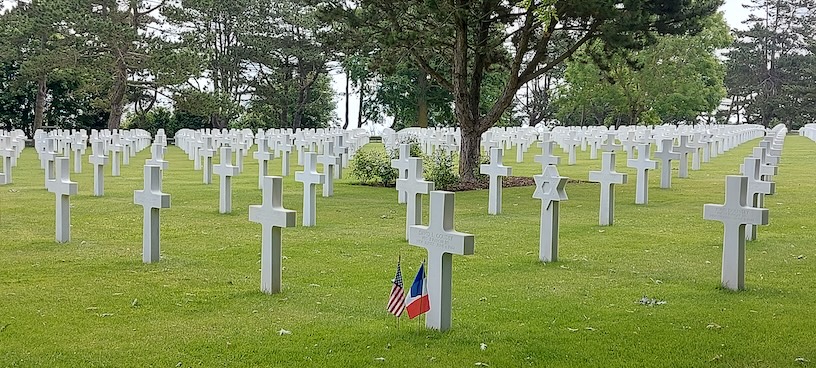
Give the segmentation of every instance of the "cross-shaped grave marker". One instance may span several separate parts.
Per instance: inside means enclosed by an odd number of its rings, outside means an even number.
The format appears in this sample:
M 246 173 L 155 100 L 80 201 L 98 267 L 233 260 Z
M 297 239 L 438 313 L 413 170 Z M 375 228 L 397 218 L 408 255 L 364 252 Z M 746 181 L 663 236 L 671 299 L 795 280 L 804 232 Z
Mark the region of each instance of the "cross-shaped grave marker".
M 114 133 L 112 137 L 112 144 L 108 146 L 110 152 L 110 156 L 112 172 L 112 176 L 116 177 L 120 176 L 120 155 L 122 154 L 124 147 L 120 143 L 120 137 L 118 133 Z
M 281 229 L 285 227 L 294 227 L 296 223 L 296 211 L 285 209 L 282 203 L 282 177 L 274 176 L 265 176 L 262 181 L 263 187 L 263 200 L 262 205 L 249 205 L 249 221 L 262 224 L 261 265 L 261 292 L 268 294 L 279 293 L 281 290 L 282 266 Z
M 421 194 L 427 194 L 434 190 L 434 183 L 429 181 L 425 181 L 423 175 L 423 162 L 422 158 L 409 157 L 408 162 L 408 166 L 407 177 L 403 179 L 397 179 L 396 183 L 397 189 L 406 194 L 406 239 L 408 239 L 411 226 L 422 224 L 422 207 Z
M 164 160 L 165 147 L 160 144 L 155 143 L 151 145 L 151 158 L 145 160 L 145 165 L 158 166 L 163 171 L 167 169 L 169 164 L 168 161 Z
M 725 200 L 724 205 L 712 204 L 704 204 L 703 219 L 723 222 L 724 228 L 722 270 L 721 282 L 723 287 L 733 290 L 744 290 L 745 258 L 745 244 L 746 240 L 745 225 L 768 225 L 768 209 L 753 208 L 746 206 L 748 178 L 744 176 L 736 176 L 730 175 L 726 177 Z
M 689 154 L 694 150 L 693 145 L 689 140 L 690 136 L 686 135 L 681 135 L 679 139 L 679 146 L 674 147 L 675 151 L 679 154 L 679 165 L 678 178 L 688 178 L 688 164 Z
M 281 175 L 284 177 L 288 176 L 290 171 L 290 157 L 293 147 L 290 141 L 288 134 L 284 134 L 281 141 L 277 144 L 276 148 L 278 151 L 281 158 L 281 166 L 282 164 Z
M 82 155 L 85 149 L 85 142 L 83 137 L 81 133 L 77 132 L 72 136 L 70 143 L 71 149 L 73 151 L 74 173 L 82 173 Z
M 323 197 L 329 197 L 333 196 L 334 172 L 337 168 L 339 162 L 339 158 L 333 155 L 334 147 L 334 143 L 330 141 L 323 142 L 323 153 L 317 157 L 318 163 L 323 164 L 323 173 L 325 176 L 325 181 L 323 184 L 323 188 L 322 193 Z
M 495 215 L 502 213 L 502 177 L 511 175 L 513 168 L 502 165 L 503 155 L 503 150 L 500 148 L 491 148 L 490 153 L 490 163 L 480 165 L 480 173 L 489 175 L 489 187 L 488 210 L 488 214 Z
M 131 155 L 131 151 L 133 147 L 134 141 L 131 140 L 129 136 L 130 132 L 128 131 L 121 131 L 120 138 L 120 143 L 122 147 L 122 165 L 129 166 L 130 159 Z
M 316 153 L 312 152 L 305 152 L 303 157 L 304 165 L 304 171 L 295 173 L 295 181 L 303 183 L 304 187 L 303 210 L 303 227 L 315 226 L 316 222 L 316 192 L 315 185 L 324 183 L 325 175 L 316 171 Z
M 336 179 L 342 179 L 343 175 L 343 167 L 348 166 L 348 159 L 349 147 L 345 145 L 344 136 L 341 134 L 334 137 L 334 142 L 333 149 L 331 153 L 338 159 L 338 163 L 335 170 L 334 175 Z
M 655 152 L 655 157 L 661 160 L 661 175 L 660 188 L 667 189 L 671 188 L 671 170 L 672 168 L 671 161 L 680 159 L 682 154 L 672 151 L 673 143 L 673 139 L 662 139 L 660 142 L 660 150 Z
M 274 158 L 274 153 L 269 152 L 268 141 L 265 135 L 261 134 L 256 138 L 257 147 L 257 151 L 253 153 L 253 157 L 258 161 L 259 165 L 259 178 L 258 187 L 261 188 L 263 187 L 264 177 L 268 176 L 268 162 Z
M 633 159 L 635 157 L 634 153 L 634 149 L 638 144 L 635 135 L 635 131 L 629 131 L 627 135 L 622 139 L 620 140 L 624 151 L 627 153 L 627 160 Z
M 408 175 L 409 166 L 410 150 L 410 144 L 400 144 L 398 158 L 391 160 L 391 167 L 398 170 L 398 179 L 406 179 Z M 398 203 L 406 203 L 407 194 L 404 190 L 400 189 L 400 185 L 397 185 L 396 189 L 398 192 Z
M 613 152 L 622 150 L 622 145 L 618 144 L 615 144 L 617 133 L 616 131 L 606 132 L 607 137 L 605 142 L 600 147 L 606 152 Z
M 560 176 L 556 166 L 550 165 L 545 168 L 542 175 L 533 175 L 537 186 L 532 197 L 541 200 L 540 240 L 539 257 L 542 262 L 553 262 L 557 261 L 559 231 L 560 201 L 568 199 L 564 188 L 569 178 Z
M 57 143 L 55 138 L 47 138 L 45 151 L 42 155 L 42 159 L 43 159 L 45 163 L 44 167 L 45 171 L 45 187 L 48 188 L 48 183 L 56 178 L 56 161 L 59 156 L 56 150 Z
M 3 171 L 0 175 L 0 185 L 12 184 L 13 179 L 12 174 L 13 158 L 16 157 L 16 153 L 12 146 L 10 146 L 9 139 L 4 137 L 0 137 L 0 160 L 2 160 L 2 167 Z
M 542 136 L 542 141 L 538 142 L 538 146 L 542 149 L 542 154 L 534 156 L 534 161 L 542 165 L 542 172 L 550 165 L 558 165 L 560 162 L 560 157 L 553 155 L 554 142 L 549 139 L 549 134 L 547 134 Z
M 223 214 L 231 212 L 232 206 L 232 191 L 231 178 L 238 175 L 240 169 L 236 166 L 232 165 L 232 147 L 226 146 L 221 148 L 220 153 L 220 163 L 214 167 L 214 173 L 220 176 L 219 193 L 219 212 Z
M 104 167 L 108 162 L 108 157 L 104 155 L 103 143 L 100 139 L 92 143 L 92 153 L 89 157 L 89 162 L 93 165 L 94 179 L 94 189 L 93 196 L 104 196 Z
M 614 209 L 615 199 L 614 184 L 626 184 L 628 175 L 624 173 L 619 173 L 615 171 L 615 152 L 603 152 L 602 157 L 602 167 L 601 171 L 589 171 L 589 181 L 601 183 L 599 218 L 599 224 L 602 226 L 612 225 L 614 222 Z
M 143 263 L 150 263 L 158 262 L 160 258 L 160 217 L 159 210 L 163 208 L 170 208 L 170 195 L 162 192 L 162 172 L 160 166 L 148 165 L 144 165 L 144 189 L 134 191 L 134 204 L 143 206 L 144 211 L 143 226 Z
M 778 166 L 769 164 L 765 161 L 766 155 L 765 148 L 759 147 L 754 147 L 752 151 L 752 157 L 760 159 L 760 177 L 765 181 L 772 181 L 773 177 L 778 174 Z
M 454 193 L 443 191 L 431 191 L 430 196 L 430 217 L 428 226 L 414 225 L 409 230 L 409 244 L 425 248 L 428 253 L 427 282 L 430 309 L 426 318 L 426 328 L 444 331 L 451 329 L 452 292 L 452 255 L 472 255 L 474 251 L 474 235 L 462 233 L 454 230 Z
M 569 137 L 565 139 L 564 143 L 567 145 L 568 153 L 568 165 L 575 165 L 577 161 L 577 146 L 581 144 L 582 139 L 578 137 L 576 132 L 570 132 Z
M 70 209 L 70 196 L 78 193 L 78 183 L 70 181 L 70 172 L 69 159 L 66 157 L 57 157 L 55 161 L 55 179 L 47 182 L 47 190 L 56 195 L 56 219 L 55 223 L 56 231 L 56 242 L 63 243 L 70 241 L 71 234 L 70 227 L 71 218 Z
M 523 162 L 524 158 L 524 154 L 527 150 L 528 141 L 526 137 L 519 133 L 512 137 L 510 141 L 515 145 L 516 149 L 516 162 L 519 163 Z
M 689 144 L 691 148 L 692 156 L 692 164 L 691 169 L 696 171 L 701 169 L 701 157 L 700 152 L 703 145 L 700 141 L 702 136 L 699 132 L 693 135 L 691 140 Z
M 764 195 L 773 195 L 775 192 L 775 183 L 770 181 L 766 181 L 762 179 L 761 170 L 761 162 L 759 158 L 749 157 L 744 159 L 744 163 L 741 167 L 740 172 L 748 178 L 746 202 L 748 207 L 761 208 L 764 206 Z M 746 240 L 752 241 L 757 239 L 757 235 L 758 225 L 748 225 L 746 228 Z
M 636 195 L 635 204 L 648 204 L 648 171 L 656 169 L 657 161 L 651 160 L 649 159 L 650 153 L 650 144 L 640 144 L 636 146 L 638 153 L 636 159 L 627 159 L 627 167 L 635 168 L 637 172 L 636 179 Z
M 203 136 L 201 142 L 196 146 L 197 154 L 196 156 L 199 161 L 199 166 L 202 170 L 202 179 L 204 184 L 212 184 L 213 166 L 213 160 L 215 153 L 212 137 L 210 136 Z M 231 162 L 231 156 L 226 159 Z M 223 155 L 220 160 L 224 160 Z

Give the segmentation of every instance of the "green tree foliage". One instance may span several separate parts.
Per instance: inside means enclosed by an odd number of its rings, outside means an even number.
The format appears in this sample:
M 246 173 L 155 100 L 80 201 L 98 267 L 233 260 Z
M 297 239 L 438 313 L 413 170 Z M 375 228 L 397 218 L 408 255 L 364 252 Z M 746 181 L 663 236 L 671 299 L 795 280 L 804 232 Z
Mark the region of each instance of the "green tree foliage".
M 81 58 L 80 49 L 83 41 L 75 31 L 78 21 L 82 19 L 82 5 L 79 1 L 61 0 L 40 0 L 28 2 L 18 1 L 12 9 L 0 15 L 0 62 L 15 68 L 19 82 L 14 87 L 34 89 L 33 130 L 39 129 L 44 123 L 49 96 L 49 79 L 58 73 L 77 67 Z
M 85 16 L 80 24 L 79 31 L 84 33 L 88 55 L 92 60 L 92 67 L 99 75 L 98 81 L 107 89 L 106 97 L 98 103 L 106 107 L 110 113 L 107 126 L 110 130 L 119 128 L 124 112 L 125 105 L 130 102 L 137 102 L 137 112 L 141 115 L 154 104 L 158 86 L 156 77 L 162 74 L 160 70 L 174 66 L 158 56 L 162 43 L 160 37 L 151 30 L 159 26 L 158 11 L 164 5 L 164 1 L 157 2 L 142 0 L 130 0 L 126 2 L 111 0 L 78 0 L 87 2 L 90 13 Z M 144 99 L 148 99 L 147 108 L 142 103 Z M 144 93 L 149 89 L 154 93 Z
M 213 126 L 220 128 L 225 127 L 243 113 L 246 106 L 250 106 L 253 114 L 266 121 L 264 125 L 293 127 L 324 126 L 330 121 L 332 106 L 330 87 L 326 80 L 326 49 L 316 40 L 320 26 L 312 15 L 314 10 L 300 0 L 277 1 L 265 0 L 241 0 L 229 1 L 207 0 L 183 0 L 179 6 L 167 7 L 165 11 L 170 23 L 182 30 L 180 47 L 195 57 L 197 67 L 189 82 L 177 88 L 176 92 L 188 110 L 208 115 Z
M 700 29 L 699 19 L 713 13 L 720 4 L 720 0 L 669 0 L 665 1 L 631 0 L 625 2 L 553 0 L 515 2 L 492 0 L 451 0 L 435 1 L 413 0 L 400 1 L 360 0 L 353 2 L 334 0 L 328 2 L 328 13 L 342 14 L 350 29 L 370 30 L 366 42 L 377 44 L 383 52 L 409 54 L 414 62 L 454 96 L 455 115 L 462 132 L 462 144 L 459 167 L 462 180 L 474 180 L 479 163 L 481 134 L 496 124 L 511 106 L 519 89 L 559 65 L 583 45 L 592 40 L 602 40 L 610 49 L 627 48 L 640 48 L 653 41 L 655 33 L 672 34 L 694 33 Z M 495 99 L 484 101 L 482 91 L 486 86 L 489 72 L 501 70 L 503 86 Z M 551 47 L 556 40 L 568 40 L 564 49 Z
M 731 41 L 727 27 L 720 13 L 706 19 L 704 30 L 695 35 L 671 35 L 658 37 L 656 43 L 640 51 L 622 52 L 598 61 L 596 54 L 603 49 L 604 44 L 594 43 L 578 53 L 568 64 L 565 78 L 567 83 L 560 89 L 557 103 L 559 120 L 568 125 L 590 125 L 601 124 L 614 125 L 643 123 L 648 124 L 675 123 L 695 120 L 699 116 L 713 111 L 725 95 L 723 81 L 725 70 L 715 54 L 716 50 L 727 47 Z
M 755 0 L 746 7 L 754 13 L 743 23 L 749 26 L 747 30 L 735 31 L 736 40 L 728 53 L 726 85 L 731 103 L 726 119 L 735 116 L 739 123 L 754 123 L 771 126 L 781 122 L 793 127 L 812 121 L 816 115 L 816 108 L 813 97 L 816 92 L 814 68 L 814 47 L 816 40 L 813 29 L 816 22 L 816 3 L 808 1 L 788 0 Z

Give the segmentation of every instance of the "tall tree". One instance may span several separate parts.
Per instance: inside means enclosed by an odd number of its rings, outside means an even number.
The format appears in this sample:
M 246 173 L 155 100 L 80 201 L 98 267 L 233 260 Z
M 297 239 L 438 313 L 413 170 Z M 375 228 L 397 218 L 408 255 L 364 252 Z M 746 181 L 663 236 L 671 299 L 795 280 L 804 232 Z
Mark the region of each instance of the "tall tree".
M 252 105 L 257 108 L 263 105 L 270 105 L 264 111 L 278 111 L 268 119 L 276 121 L 275 125 L 297 128 L 323 126 L 329 122 L 331 115 L 326 113 L 326 106 L 332 105 L 331 89 L 328 83 L 326 66 L 329 52 L 317 35 L 323 26 L 316 20 L 314 8 L 301 0 L 271 1 L 254 15 L 259 21 L 259 29 L 242 37 L 248 51 L 247 58 L 254 77 L 249 80 L 249 84 L 254 90 Z
M 35 0 L 28 2 L 18 0 L 11 9 L 0 16 L 0 61 L 18 63 L 20 78 L 26 80 L 33 81 L 36 89 L 34 108 L 33 130 L 39 129 L 45 121 L 48 95 L 48 82 L 51 75 L 67 68 L 75 67 L 80 59 L 79 45 L 81 41 L 74 32 L 77 20 L 81 19 L 82 5 L 79 1 L 59 0 Z
M 144 89 L 156 89 L 150 71 L 152 48 L 161 41 L 149 27 L 160 28 L 157 16 L 158 10 L 164 5 L 165 0 L 157 2 L 142 0 L 129 0 L 125 2 L 114 0 L 92 0 L 93 4 L 90 8 L 92 15 L 86 18 L 84 25 L 96 56 L 93 61 L 93 65 L 110 76 L 105 84 L 109 86 L 105 103 L 110 111 L 108 129 L 118 129 L 121 123 L 125 105 L 130 101 L 126 98 L 130 95 L 144 95 Z
M 726 84 L 732 105 L 729 112 L 737 115 L 739 122 L 751 122 L 767 126 L 782 122 L 789 124 L 795 121 L 804 119 L 812 113 L 800 97 L 809 89 L 807 80 L 814 77 L 804 77 L 805 66 L 814 55 L 811 47 L 816 39 L 813 26 L 816 21 L 816 3 L 811 1 L 789 0 L 754 0 L 749 4 L 744 6 L 752 13 L 744 23 L 748 26 L 747 30 L 735 31 L 736 40 L 732 48 L 726 55 L 728 59 Z
M 642 50 L 621 52 L 610 58 L 598 60 L 597 54 L 604 46 L 596 43 L 581 50 L 567 65 L 566 82 L 559 97 L 560 116 L 566 119 L 578 119 L 582 115 L 576 114 L 577 110 L 584 111 L 588 106 L 592 110 L 607 114 L 602 119 L 604 123 L 617 125 L 645 123 L 650 124 L 671 123 L 695 121 L 698 116 L 710 113 L 718 106 L 725 95 L 723 80 L 725 72 L 722 64 L 715 54 L 717 50 L 727 47 L 731 41 L 728 28 L 721 14 L 716 14 L 706 19 L 704 29 L 696 35 L 677 35 L 659 36 L 656 43 Z
M 179 29 L 178 35 L 181 39 L 181 46 L 185 48 L 197 63 L 197 75 L 192 75 L 177 92 L 187 101 L 206 101 L 201 107 L 201 113 L 206 113 L 210 118 L 212 126 L 216 128 L 225 128 L 230 120 L 235 118 L 240 110 L 241 103 L 248 100 L 252 90 L 249 84 L 247 50 L 243 37 L 259 31 L 259 20 L 256 16 L 264 4 L 257 0 L 236 0 L 230 1 L 208 0 L 184 0 L 174 6 L 166 6 L 163 12 L 167 17 L 169 23 Z M 188 104 L 188 108 L 195 110 L 196 104 Z
M 672 0 L 656 2 L 649 0 L 610 1 L 526 0 L 521 3 L 497 0 L 442 0 L 438 1 L 408 0 L 404 1 L 358 0 L 354 6 L 362 11 L 346 11 L 347 21 L 354 26 L 363 25 L 373 30 L 369 42 L 375 42 L 384 49 L 396 49 L 408 54 L 440 85 L 452 92 L 457 120 L 461 129 L 462 139 L 459 167 L 461 177 L 465 180 L 475 179 L 479 162 L 481 134 L 497 123 L 511 105 L 519 88 L 559 65 L 584 44 L 593 39 L 601 39 L 612 48 L 639 48 L 650 40 L 653 33 L 681 33 L 698 31 L 700 17 L 713 13 L 720 4 L 720 0 Z M 482 91 L 488 71 L 496 66 L 503 66 L 506 77 L 501 93 L 486 110 L 482 108 Z M 563 37 L 571 41 L 564 50 L 553 50 L 552 39 Z M 350 10 L 346 0 L 332 1 L 333 10 Z M 451 65 L 448 74 L 433 66 Z

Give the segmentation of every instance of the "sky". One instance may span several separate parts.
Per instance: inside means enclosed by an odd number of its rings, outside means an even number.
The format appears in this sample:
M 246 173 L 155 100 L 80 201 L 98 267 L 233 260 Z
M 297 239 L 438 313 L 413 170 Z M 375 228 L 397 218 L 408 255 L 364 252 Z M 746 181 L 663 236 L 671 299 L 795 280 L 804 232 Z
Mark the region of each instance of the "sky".
M 727 22 L 731 28 L 744 28 L 741 24 L 743 20 L 747 19 L 749 13 L 742 6 L 742 4 L 750 2 L 750 0 L 725 0 L 723 5 L 720 9 L 724 14 Z M 345 115 L 345 98 L 343 95 L 345 88 L 345 76 L 339 68 L 335 68 L 335 70 L 330 70 L 330 75 L 332 78 L 332 87 L 335 92 L 335 96 L 334 101 L 336 105 L 335 112 L 336 118 L 342 121 Z M 357 118 L 359 102 L 359 94 L 351 94 L 349 104 L 350 125 L 349 128 L 353 128 L 357 126 Z M 0 11 L 12 5 L 16 1 L 12 0 L 2 0 L 2 5 Z

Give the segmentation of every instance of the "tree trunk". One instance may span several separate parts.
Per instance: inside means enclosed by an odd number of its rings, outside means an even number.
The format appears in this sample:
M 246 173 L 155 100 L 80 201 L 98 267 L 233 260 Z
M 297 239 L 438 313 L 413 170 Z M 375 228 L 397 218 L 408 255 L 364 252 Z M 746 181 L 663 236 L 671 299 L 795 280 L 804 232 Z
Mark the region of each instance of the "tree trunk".
M 459 162 L 459 174 L 462 181 L 474 181 L 478 174 L 478 170 L 480 162 L 481 146 L 481 134 L 478 130 L 461 128 L 461 146 Z
M 117 69 L 113 86 L 111 88 L 109 95 L 110 104 L 111 104 L 109 120 L 108 121 L 108 129 L 119 129 L 120 127 L 124 106 L 124 98 L 127 88 L 128 74 L 127 67 L 122 60 L 119 60 L 117 64 Z
M 345 121 L 343 127 L 344 130 L 348 128 L 349 124 L 349 99 L 350 95 L 349 94 L 349 88 L 350 78 L 349 73 L 347 70 L 345 73 Z
M 427 74 L 425 70 L 420 68 L 420 73 L 418 81 L 418 85 L 417 104 L 418 102 L 417 110 L 418 112 L 417 123 L 420 128 L 428 128 L 428 112 L 427 91 L 428 87 L 427 78 Z
M 363 111 L 364 89 L 364 85 L 365 81 L 361 79 L 360 82 L 359 94 L 358 115 L 358 128 L 362 128 L 364 122 L 363 121 Z
M 47 75 L 43 73 L 38 80 L 38 85 L 35 104 L 35 113 L 33 127 L 32 137 L 34 132 L 42 127 L 44 120 L 45 101 L 47 96 Z

